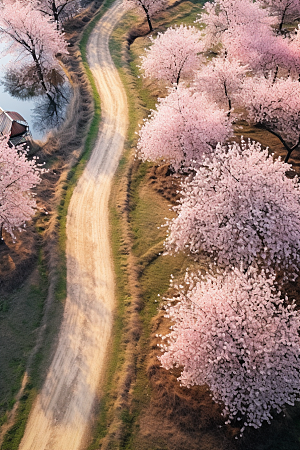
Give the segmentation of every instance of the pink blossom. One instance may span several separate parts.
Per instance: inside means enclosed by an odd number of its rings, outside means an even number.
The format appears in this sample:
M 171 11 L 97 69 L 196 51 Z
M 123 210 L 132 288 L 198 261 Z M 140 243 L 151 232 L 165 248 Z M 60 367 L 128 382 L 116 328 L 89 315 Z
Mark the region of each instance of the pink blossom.
M 245 28 L 255 29 L 269 27 L 277 21 L 270 17 L 268 9 L 262 8 L 262 4 L 258 1 L 254 2 L 251 0 L 215 0 L 215 1 L 205 3 L 204 10 L 197 22 L 203 23 L 205 26 L 205 39 L 207 48 L 211 48 L 222 42 L 223 44 L 224 37 L 228 40 L 236 35 L 236 26 L 240 29 Z
M 166 250 L 175 252 L 186 249 L 195 255 L 203 251 L 213 256 L 218 265 L 239 265 L 242 261 L 246 266 L 258 261 L 262 266 L 283 268 L 292 276 L 298 269 L 300 258 L 300 189 L 297 178 L 289 179 L 285 176 L 286 170 L 291 170 L 291 166 L 269 155 L 267 150 L 262 150 L 260 144 L 252 142 L 247 144 L 242 142 L 241 148 L 236 142 L 227 147 L 219 145 L 209 158 L 203 161 L 194 178 L 183 183 L 180 204 L 174 208 L 179 215 L 169 222 L 169 235 L 166 242 Z
M 221 107 L 231 112 L 235 98 L 241 90 L 243 86 L 243 81 L 245 78 L 249 67 L 241 65 L 238 60 L 221 57 L 217 57 L 201 67 L 201 69 L 196 72 L 193 86 L 195 90 L 205 93 L 211 101 L 217 102 Z
M 159 358 L 164 368 L 170 369 L 174 366 L 182 369 L 179 380 L 183 386 L 202 385 L 207 384 L 212 391 L 214 400 L 224 405 L 224 414 L 228 419 L 227 423 L 237 419 L 240 423 L 242 433 L 245 426 L 260 427 L 264 421 L 270 422 L 274 410 L 280 413 L 286 403 L 292 405 L 299 399 L 300 389 L 300 341 L 299 334 L 300 316 L 293 303 L 287 307 L 288 298 L 282 299 L 280 293 L 274 287 L 274 276 L 267 276 L 251 266 L 247 271 L 236 269 L 221 276 L 206 275 L 205 280 L 200 275 L 191 274 L 186 276 L 186 287 L 178 290 L 179 295 L 172 299 L 166 313 L 173 323 L 171 332 L 166 336 L 167 344 L 161 344 L 164 354 Z
M 71 13 L 74 13 L 80 5 L 80 0 L 32 0 L 33 6 L 44 14 L 48 16 L 56 23 L 57 29 L 59 29 L 59 23 Z
M 146 55 L 142 57 L 141 69 L 143 70 L 146 77 L 154 78 L 166 81 L 170 84 L 179 83 L 180 78 L 189 78 L 193 75 L 193 71 L 200 67 L 201 59 L 200 54 L 203 50 L 203 44 L 201 41 L 201 32 L 194 27 L 189 27 L 182 25 L 168 28 L 166 32 L 158 34 L 156 38 L 150 37 L 152 45 L 146 51 Z
M 254 73 L 267 75 L 271 71 L 275 73 L 278 67 L 285 68 L 291 64 L 291 53 L 289 49 L 287 40 L 280 36 L 276 36 L 272 28 L 265 25 L 256 27 L 254 23 L 250 27 L 240 26 L 236 26 L 232 34 L 226 34 L 223 39 L 224 45 L 229 56 L 236 58 L 243 64 L 247 65 Z
M 13 63 L 21 68 L 33 64 L 38 78 L 46 91 L 48 91 L 47 79 L 47 75 L 52 69 L 61 70 L 56 56 L 58 53 L 63 54 L 67 54 L 67 45 L 62 34 L 56 28 L 55 24 L 50 22 L 40 11 L 33 9 L 31 3 L 27 4 L 19 0 L 12 2 L 7 2 L 0 10 L 0 33 L 2 38 L 5 39 L 9 46 L 9 50 L 18 56 L 17 60 Z
M 284 23 L 290 24 L 295 21 L 300 19 L 300 4 L 299 0 L 262 0 L 262 3 L 268 7 L 271 14 L 278 18 L 278 27 L 281 32 Z
M 20 230 L 26 221 L 32 218 L 35 212 L 36 206 L 36 202 L 31 189 L 41 182 L 40 176 L 42 169 L 37 164 L 35 159 L 29 160 L 27 158 L 26 152 L 19 152 L 15 147 L 9 148 L 6 138 L 1 138 L 0 143 L 0 229 L 4 228 L 14 238 L 13 230 L 16 229 Z
M 222 52 L 231 58 L 239 60 L 242 64 L 247 65 L 253 72 L 266 74 L 270 71 L 277 72 L 277 66 L 286 67 L 287 60 L 291 57 L 287 48 L 287 43 L 282 36 L 276 36 L 273 26 L 277 23 L 277 19 L 270 16 L 270 11 L 259 1 L 254 2 L 251 0 L 218 0 L 214 2 L 206 4 L 203 13 L 198 21 L 202 22 L 206 25 L 205 32 L 205 40 L 207 48 L 215 48 L 216 45 L 221 45 Z
M 290 78 L 284 79 L 277 79 L 275 84 L 272 78 L 258 77 L 253 77 L 247 79 L 239 96 L 240 101 L 247 111 L 247 115 L 246 120 L 262 126 L 280 139 L 288 152 L 286 161 L 293 150 L 299 148 L 300 142 L 300 97 L 299 82 Z
M 196 92 L 194 93 L 189 89 L 179 85 L 177 89 L 174 88 L 166 98 L 160 99 L 156 111 L 152 111 L 152 115 L 144 124 L 139 133 L 140 137 L 137 147 L 143 160 L 147 160 L 156 161 L 162 159 L 169 162 L 176 171 L 183 167 L 188 168 L 192 165 L 198 164 L 204 154 L 210 153 L 214 145 L 218 142 L 223 142 L 232 135 L 232 129 L 231 122 L 225 111 L 218 108 L 216 104 L 209 101 L 203 93 Z

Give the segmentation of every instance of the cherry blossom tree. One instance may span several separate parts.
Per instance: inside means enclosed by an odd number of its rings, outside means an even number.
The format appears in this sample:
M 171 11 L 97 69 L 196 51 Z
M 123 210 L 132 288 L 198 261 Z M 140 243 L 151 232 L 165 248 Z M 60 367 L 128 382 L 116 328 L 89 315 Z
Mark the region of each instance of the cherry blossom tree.
M 195 78 L 193 86 L 197 91 L 205 93 L 211 101 L 217 102 L 223 109 L 228 109 L 229 115 L 233 106 L 232 104 L 235 98 L 241 90 L 243 85 L 243 81 L 248 71 L 248 67 L 241 65 L 239 61 L 221 57 L 217 57 L 212 59 L 208 64 L 202 66 L 201 69 L 196 72 Z
M 228 40 L 236 35 L 236 27 L 248 29 L 256 29 L 268 27 L 276 23 L 276 19 L 269 16 L 269 10 L 262 7 L 262 3 L 259 1 L 254 2 L 251 0 L 215 0 L 215 1 L 205 3 L 203 12 L 197 21 L 205 25 L 205 40 L 207 48 L 212 48 L 223 42 L 225 37 Z
M 179 83 L 180 79 L 186 77 L 190 78 L 194 70 L 198 69 L 203 59 L 199 56 L 203 50 L 203 44 L 201 41 L 201 32 L 194 27 L 189 27 L 182 25 L 168 28 L 166 32 L 158 34 L 156 38 L 150 37 L 152 44 L 146 51 L 146 55 L 142 57 L 141 69 L 143 70 L 146 77 L 155 78 L 159 80 L 163 80 L 170 84 Z
M 40 174 L 44 171 L 37 163 L 35 159 L 29 160 L 28 159 L 25 151 L 19 151 L 14 147 L 9 147 L 6 139 L 2 137 L 0 141 L 0 243 L 3 242 L 2 237 L 2 230 L 5 229 L 14 239 L 14 229 L 20 230 L 24 223 L 33 217 L 36 207 L 36 202 L 31 189 L 41 182 Z
M 267 6 L 272 14 L 278 17 L 278 28 L 281 33 L 284 24 L 290 23 L 300 19 L 300 5 L 299 0 L 263 0 L 263 4 Z
M 268 8 L 263 8 L 262 2 L 256 1 L 254 4 L 252 0 L 219 0 L 205 5 L 204 13 L 200 17 L 199 22 L 203 22 L 206 26 L 205 31 L 205 40 L 207 49 L 218 49 L 222 53 L 231 58 L 239 60 L 242 64 L 247 65 L 255 73 L 261 73 L 266 75 L 272 70 L 276 76 L 279 67 L 285 67 L 291 56 L 286 40 L 281 36 L 277 36 L 273 29 L 276 24 L 276 18 L 270 17 Z
M 259 428 L 265 420 L 270 423 L 274 411 L 279 413 L 286 404 L 291 405 L 300 397 L 300 340 L 299 335 L 300 317 L 294 303 L 288 305 L 288 298 L 283 299 L 274 287 L 274 276 L 267 277 L 265 273 L 250 266 L 246 272 L 238 268 L 219 277 L 207 275 L 205 280 L 199 275 L 186 275 L 186 289 L 179 287 L 179 295 L 171 300 L 167 309 L 167 315 L 173 323 L 170 333 L 166 336 L 167 344 L 162 344 L 162 349 L 166 352 L 159 358 L 164 369 L 170 369 L 174 366 L 182 369 L 179 380 L 183 386 L 202 385 L 207 384 L 211 389 L 214 400 L 225 406 L 223 412 L 229 422 L 241 423 L 241 434 L 245 427 Z
M 182 197 L 178 206 L 174 208 L 178 215 L 168 223 L 169 233 L 166 242 L 166 250 L 174 251 L 186 250 L 196 255 L 203 251 L 215 258 L 216 264 L 238 266 L 242 261 L 245 267 L 256 262 L 264 267 L 272 267 L 284 270 L 286 275 L 292 277 L 297 273 L 300 260 L 300 189 L 297 177 L 291 180 L 285 176 L 286 170 L 291 170 L 291 166 L 269 155 L 267 150 L 262 150 L 259 143 L 242 141 L 241 146 L 236 143 L 225 146 L 218 145 L 208 160 L 204 160 L 193 179 L 185 181 L 182 186 Z
M 299 80 L 300 68 L 300 54 L 299 50 L 300 42 L 300 25 L 298 25 L 298 28 L 294 30 L 290 34 L 289 38 L 284 39 L 286 47 L 286 50 L 284 56 L 284 62 L 283 67 L 285 67 L 288 72 L 288 76 L 293 78 Z
M 168 0 L 123 0 L 123 4 L 124 8 L 128 10 L 129 9 L 137 8 L 138 11 L 146 15 L 146 18 L 149 26 L 149 30 L 153 32 L 153 28 L 151 20 L 154 15 L 159 12 L 165 9 L 168 3 Z
M 48 16 L 55 22 L 58 31 L 59 27 L 60 29 L 60 24 L 63 20 L 65 11 L 74 11 L 79 5 L 79 0 L 35 0 L 35 6 L 39 11 Z
M 231 121 L 224 110 L 218 108 L 216 104 L 209 101 L 203 93 L 196 92 L 192 93 L 189 89 L 179 85 L 176 89 L 171 90 L 169 95 L 165 98 L 160 99 L 156 111 L 152 111 L 150 118 L 145 122 L 139 133 L 140 137 L 137 147 L 143 160 L 156 161 L 162 159 L 169 162 L 176 171 L 184 168 L 188 168 L 192 165 L 197 165 L 204 155 L 211 152 L 213 147 L 219 142 L 223 142 L 233 134 Z
M 60 67 L 56 57 L 57 54 L 67 54 L 67 45 L 61 33 L 56 30 L 55 24 L 50 22 L 40 11 L 32 9 L 32 5 L 17 0 L 13 3 L 7 3 L 0 9 L 0 31 L 1 37 L 5 39 L 9 46 L 9 51 L 17 53 L 18 57 L 14 64 L 18 66 L 20 72 L 25 70 L 31 69 L 33 82 L 38 80 L 45 92 L 49 94 L 51 73 L 54 69 L 60 72 Z
M 243 64 L 248 66 L 254 74 L 260 74 L 267 76 L 271 71 L 273 74 L 273 78 L 276 79 L 277 73 L 280 67 L 285 69 L 290 67 L 292 54 L 289 48 L 288 41 L 281 36 L 275 35 L 271 27 L 263 26 L 256 27 L 251 23 L 251 27 L 237 26 L 232 35 L 228 34 L 224 37 L 223 42 L 228 55 L 237 59 Z
M 299 82 L 290 78 L 284 79 L 278 79 L 275 84 L 272 78 L 256 77 L 249 78 L 245 82 L 242 90 L 239 96 L 241 104 L 244 105 L 247 110 L 246 120 L 262 127 L 277 137 L 283 144 L 287 152 L 285 162 L 287 162 L 292 152 L 300 149 L 300 99 Z
M 279 24 L 280 20 L 266 5 L 276 4 L 279 8 L 288 6 L 290 9 L 296 2 L 300 10 L 299 1 L 289 0 L 270 0 L 253 2 L 252 0 L 218 0 L 205 4 L 204 11 L 198 21 L 205 24 L 205 40 L 206 48 L 216 50 L 238 60 L 254 72 L 267 76 L 271 70 L 275 79 L 280 68 L 290 71 L 295 71 L 299 75 L 300 60 L 299 53 L 299 33 L 289 33 L 289 38 L 285 38 L 276 32 L 276 28 Z

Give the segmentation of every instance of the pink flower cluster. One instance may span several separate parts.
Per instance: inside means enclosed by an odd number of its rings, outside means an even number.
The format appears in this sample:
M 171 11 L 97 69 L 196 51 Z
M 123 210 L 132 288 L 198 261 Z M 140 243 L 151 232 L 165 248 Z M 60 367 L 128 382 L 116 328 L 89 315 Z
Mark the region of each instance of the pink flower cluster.
M 161 159 L 169 162 L 176 171 L 182 168 L 188 168 L 195 163 L 202 159 L 203 155 L 211 153 L 214 146 L 219 142 L 225 142 L 233 133 L 230 119 L 225 111 L 221 109 L 214 103 L 208 100 L 204 94 L 199 92 L 193 92 L 189 89 L 182 86 L 178 86 L 172 90 L 166 98 L 160 99 L 156 111 L 152 111 L 151 117 L 146 121 L 140 131 L 140 138 L 137 147 L 140 152 L 140 156 L 145 160 L 153 160 Z
M 263 77 L 248 77 L 244 82 L 243 88 L 240 92 L 238 101 L 246 107 L 248 118 L 252 123 L 260 124 L 271 132 L 281 137 L 289 144 L 298 144 L 300 137 L 300 100 L 299 81 L 291 78 L 280 78 L 274 83 L 272 79 Z
M 170 84 L 174 83 L 178 84 L 181 78 L 189 78 L 193 75 L 193 71 L 199 68 L 204 59 L 200 57 L 205 45 L 201 40 L 201 32 L 194 27 L 189 27 L 181 25 L 174 28 L 170 27 L 163 33 L 158 33 L 157 38 L 150 37 L 151 46 L 146 50 L 146 54 L 141 59 L 142 61 L 141 68 L 147 78 L 148 77 L 166 81 Z
M 285 404 L 293 405 L 300 395 L 300 339 L 299 335 L 300 315 L 293 304 L 286 306 L 285 301 L 274 288 L 274 276 L 267 276 L 251 266 L 246 273 L 242 269 L 235 269 L 220 276 L 207 275 L 205 281 L 200 275 L 190 274 L 186 276 L 186 290 L 179 289 L 179 296 L 171 300 L 167 309 L 167 316 L 173 323 L 170 333 L 162 339 L 167 339 L 167 344 L 161 344 L 164 354 L 159 358 L 164 368 L 170 369 L 174 366 L 183 368 L 179 379 L 182 385 L 187 386 L 208 384 L 213 393 L 213 398 L 224 406 L 224 412 L 230 422 L 236 419 L 241 425 L 241 434 L 246 426 L 260 427 L 264 421 L 270 422 L 273 411 L 281 412 Z
M 40 176 L 43 170 L 37 163 L 35 159 L 29 160 L 25 152 L 17 151 L 15 147 L 10 148 L 7 143 L 6 138 L 0 139 L 0 227 L 3 228 L 14 237 L 14 229 L 20 230 L 25 222 L 32 218 L 35 212 L 36 206 L 34 195 L 31 191 L 33 187 L 40 183 L 41 179 Z
M 34 9 L 34 5 L 31 1 L 27 3 L 19 0 L 13 2 L 5 1 L 0 9 L 0 35 L 8 44 L 9 48 L 9 52 L 12 52 L 19 57 L 14 59 L 13 68 L 21 71 L 25 67 L 31 66 L 35 68 L 39 80 L 44 79 L 45 84 L 46 75 L 53 69 L 61 70 L 59 63 L 56 57 L 57 54 L 67 54 L 67 44 L 61 32 L 56 29 L 55 23 L 49 21 L 49 18 L 43 15 L 38 9 Z M 30 78 L 26 82 L 30 84 Z
M 180 204 L 174 208 L 178 216 L 169 222 L 169 235 L 166 241 L 166 249 L 178 251 L 185 249 L 192 253 L 206 252 L 212 255 L 218 265 L 238 265 L 242 262 L 248 266 L 257 261 L 266 267 L 283 268 L 292 273 L 298 270 L 300 259 L 300 190 L 298 178 L 288 179 L 284 173 L 292 167 L 269 155 L 267 150 L 262 150 L 259 143 L 243 142 L 240 147 L 236 142 L 227 147 L 218 145 L 214 153 L 202 163 L 193 179 L 183 182 Z

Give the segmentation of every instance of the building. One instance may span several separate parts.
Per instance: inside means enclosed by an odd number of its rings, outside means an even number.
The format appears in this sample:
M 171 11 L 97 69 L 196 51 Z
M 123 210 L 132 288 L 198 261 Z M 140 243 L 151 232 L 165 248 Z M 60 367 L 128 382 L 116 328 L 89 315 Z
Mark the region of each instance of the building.
M 9 137 L 9 142 L 14 146 L 25 144 L 28 140 L 31 135 L 30 133 L 28 124 L 22 116 L 16 112 L 5 111 L 0 107 L 0 135 Z

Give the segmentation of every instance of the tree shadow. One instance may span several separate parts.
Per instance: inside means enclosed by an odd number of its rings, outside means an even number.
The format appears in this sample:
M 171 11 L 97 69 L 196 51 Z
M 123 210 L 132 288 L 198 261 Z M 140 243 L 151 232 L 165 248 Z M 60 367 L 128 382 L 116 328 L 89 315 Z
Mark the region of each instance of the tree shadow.
M 51 129 L 57 128 L 63 123 L 65 116 L 66 108 L 70 98 L 70 88 L 68 84 L 60 73 L 54 69 L 47 74 L 47 85 L 49 88 L 47 94 L 36 77 L 34 70 L 29 66 L 21 72 L 17 70 L 9 69 L 0 82 L 4 87 L 5 91 L 14 98 L 25 101 L 30 99 L 35 101 L 36 106 L 32 109 L 33 125 L 33 129 L 38 131 L 42 134 Z
M 56 89 L 52 96 L 48 97 L 44 95 L 37 98 L 36 105 L 33 111 L 33 128 L 43 133 L 50 129 L 57 128 L 63 123 L 65 116 L 66 108 L 69 101 L 70 94 L 69 89 L 65 85 L 60 89 Z

